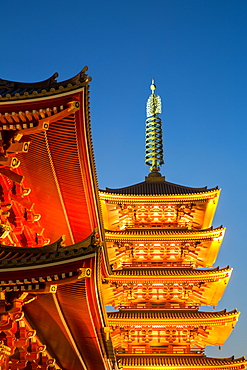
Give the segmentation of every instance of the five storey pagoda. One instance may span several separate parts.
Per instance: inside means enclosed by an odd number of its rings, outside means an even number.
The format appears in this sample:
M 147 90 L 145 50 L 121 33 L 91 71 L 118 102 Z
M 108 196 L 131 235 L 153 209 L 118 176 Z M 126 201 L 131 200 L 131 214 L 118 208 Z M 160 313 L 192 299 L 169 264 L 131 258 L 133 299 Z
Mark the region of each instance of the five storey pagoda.
M 205 346 L 210 345 L 214 346 L 224 344 L 238 320 L 239 314 L 236 310 L 213 312 L 204 312 L 198 309 L 203 305 L 217 305 L 223 294 L 230 278 L 232 270 L 229 266 L 222 268 L 212 268 L 224 237 L 225 229 L 221 227 L 213 229 L 212 224 L 220 193 L 219 188 L 191 188 L 167 182 L 160 172 L 160 166 L 164 163 L 163 154 L 161 111 L 161 99 L 155 92 L 156 87 L 153 79 L 150 87 L 152 91 L 147 103 L 146 138 L 146 163 L 151 169 L 144 182 L 123 188 L 100 190 L 100 198 L 104 223 L 107 249 L 112 270 L 111 274 L 105 275 L 103 287 L 105 305 L 112 305 L 117 311 L 108 313 L 108 328 L 120 367 L 124 370 L 193 369 L 245 369 L 247 363 L 244 358 L 236 359 L 232 358 L 222 359 L 206 357 L 204 353 Z

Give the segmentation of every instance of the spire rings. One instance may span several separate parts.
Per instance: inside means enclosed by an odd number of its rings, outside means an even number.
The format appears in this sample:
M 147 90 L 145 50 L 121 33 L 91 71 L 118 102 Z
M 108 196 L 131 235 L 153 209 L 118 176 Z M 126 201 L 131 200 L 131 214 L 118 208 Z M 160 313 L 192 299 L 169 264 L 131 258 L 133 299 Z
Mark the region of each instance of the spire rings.
M 150 170 L 151 172 L 160 170 L 159 169 L 159 165 L 160 167 L 163 163 L 164 164 L 163 154 L 163 150 L 162 127 L 162 122 L 160 118 L 155 116 L 151 117 L 146 120 L 146 152 L 145 163 L 150 166 Z
M 146 123 L 146 151 L 145 162 L 150 168 L 150 172 L 158 172 L 161 165 L 164 164 L 163 146 L 162 129 L 162 121 L 158 116 L 162 110 L 162 106 L 161 99 L 159 95 L 155 94 L 156 87 L 153 78 L 150 88 L 152 92 L 148 99 L 146 106 L 146 112 L 147 116 Z

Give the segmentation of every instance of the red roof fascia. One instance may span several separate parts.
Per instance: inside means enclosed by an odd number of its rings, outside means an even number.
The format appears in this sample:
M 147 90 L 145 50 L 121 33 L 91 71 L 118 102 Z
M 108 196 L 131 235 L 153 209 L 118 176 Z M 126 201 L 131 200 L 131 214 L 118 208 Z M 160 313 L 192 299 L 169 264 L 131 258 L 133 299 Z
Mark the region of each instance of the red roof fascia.
M 97 186 L 94 160 L 93 151 L 92 141 L 90 127 L 89 123 L 85 124 L 89 119 L 87 110 L 87 99 L 88 99 L 86 90 L 82 91 L 78 98 L 82 106 L 84 103 L 84 110 L 81 109 L 76 112 L 77 127 L 77 131 L 79 147 L 79 152 L 80 162 L 82 163 L 83 175 L 86 180 L 87 187 L 85 187 L 85 195 L 87 200 L 89 217 L 91 222 L 92 230 L 99 226 L 98 215 L 99 210 L 98 209 L 99 205 L 97 204 L 96 187 Z M 83 93 L 87 95 L 83 98 Z M 85 143 L 84 146 L 80 144 Z

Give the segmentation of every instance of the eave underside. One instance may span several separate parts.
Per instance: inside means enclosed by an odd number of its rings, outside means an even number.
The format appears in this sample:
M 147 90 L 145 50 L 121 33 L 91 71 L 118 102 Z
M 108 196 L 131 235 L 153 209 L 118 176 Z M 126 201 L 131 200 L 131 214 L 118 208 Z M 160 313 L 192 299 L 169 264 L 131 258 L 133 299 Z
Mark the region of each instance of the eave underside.
M 49 132 L 45 133 L 35 134 L 31 137 L 32 143 L 28 154 L 20 155 L 21 165 L 21 170 L 25 178 L 25 184 L 32 189 L 31 198 L 35 206 L 36 211 L 42 216 L 41 222 L 45 227 L 45 232 L 52 242 L 58 239 L 61 235 L 65 234 L 67 239 L 66 243 L 73 244 L 86 237 L 92 232 L 89 218 L 79 159 L 78 152 L 75 122 L 75 117 L 72 115 L 65 119 L 55 123 L 49 128 Z
M 63 285 L 58 287 L 56 295 L 50 294 L 45 294 L 39 295 L 37 299 L 25 307 L 25 316 L 31 325 L 37 332 L 39 339 L 45 343 L 49 352 L 56 360 L 63 370 L 81 370 L 85 367 L 89 370 L 99 369 L 100 370 L 105 370 L 106 366 L 103 360 L 102 355 L 98 341 L 98 337 L 101 335 L 97 330 L 91 316 L 86 290 L 86 286 L 85 279 L 76 283 Z

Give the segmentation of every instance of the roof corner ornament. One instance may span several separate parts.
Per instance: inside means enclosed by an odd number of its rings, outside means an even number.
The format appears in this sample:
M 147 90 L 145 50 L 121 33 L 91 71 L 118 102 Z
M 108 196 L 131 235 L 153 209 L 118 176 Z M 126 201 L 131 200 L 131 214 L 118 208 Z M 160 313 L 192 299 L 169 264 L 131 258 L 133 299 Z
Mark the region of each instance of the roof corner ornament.
M 146 122 L 146 153 L 145 162 L 150 168 L 150 176 L 160 176 L 159 172 L 161 164 L 164 164 L 163 148 L 162 129 L 162 121 L 158 115 L 162 112 L 161 103 L 161 99 L 159 95 L 155 94 L 156 87 L 155 83 L 153 78 L 150 88 L 152 92 L 148 99 L 146 106 L 146 113 L 147 117 Z

